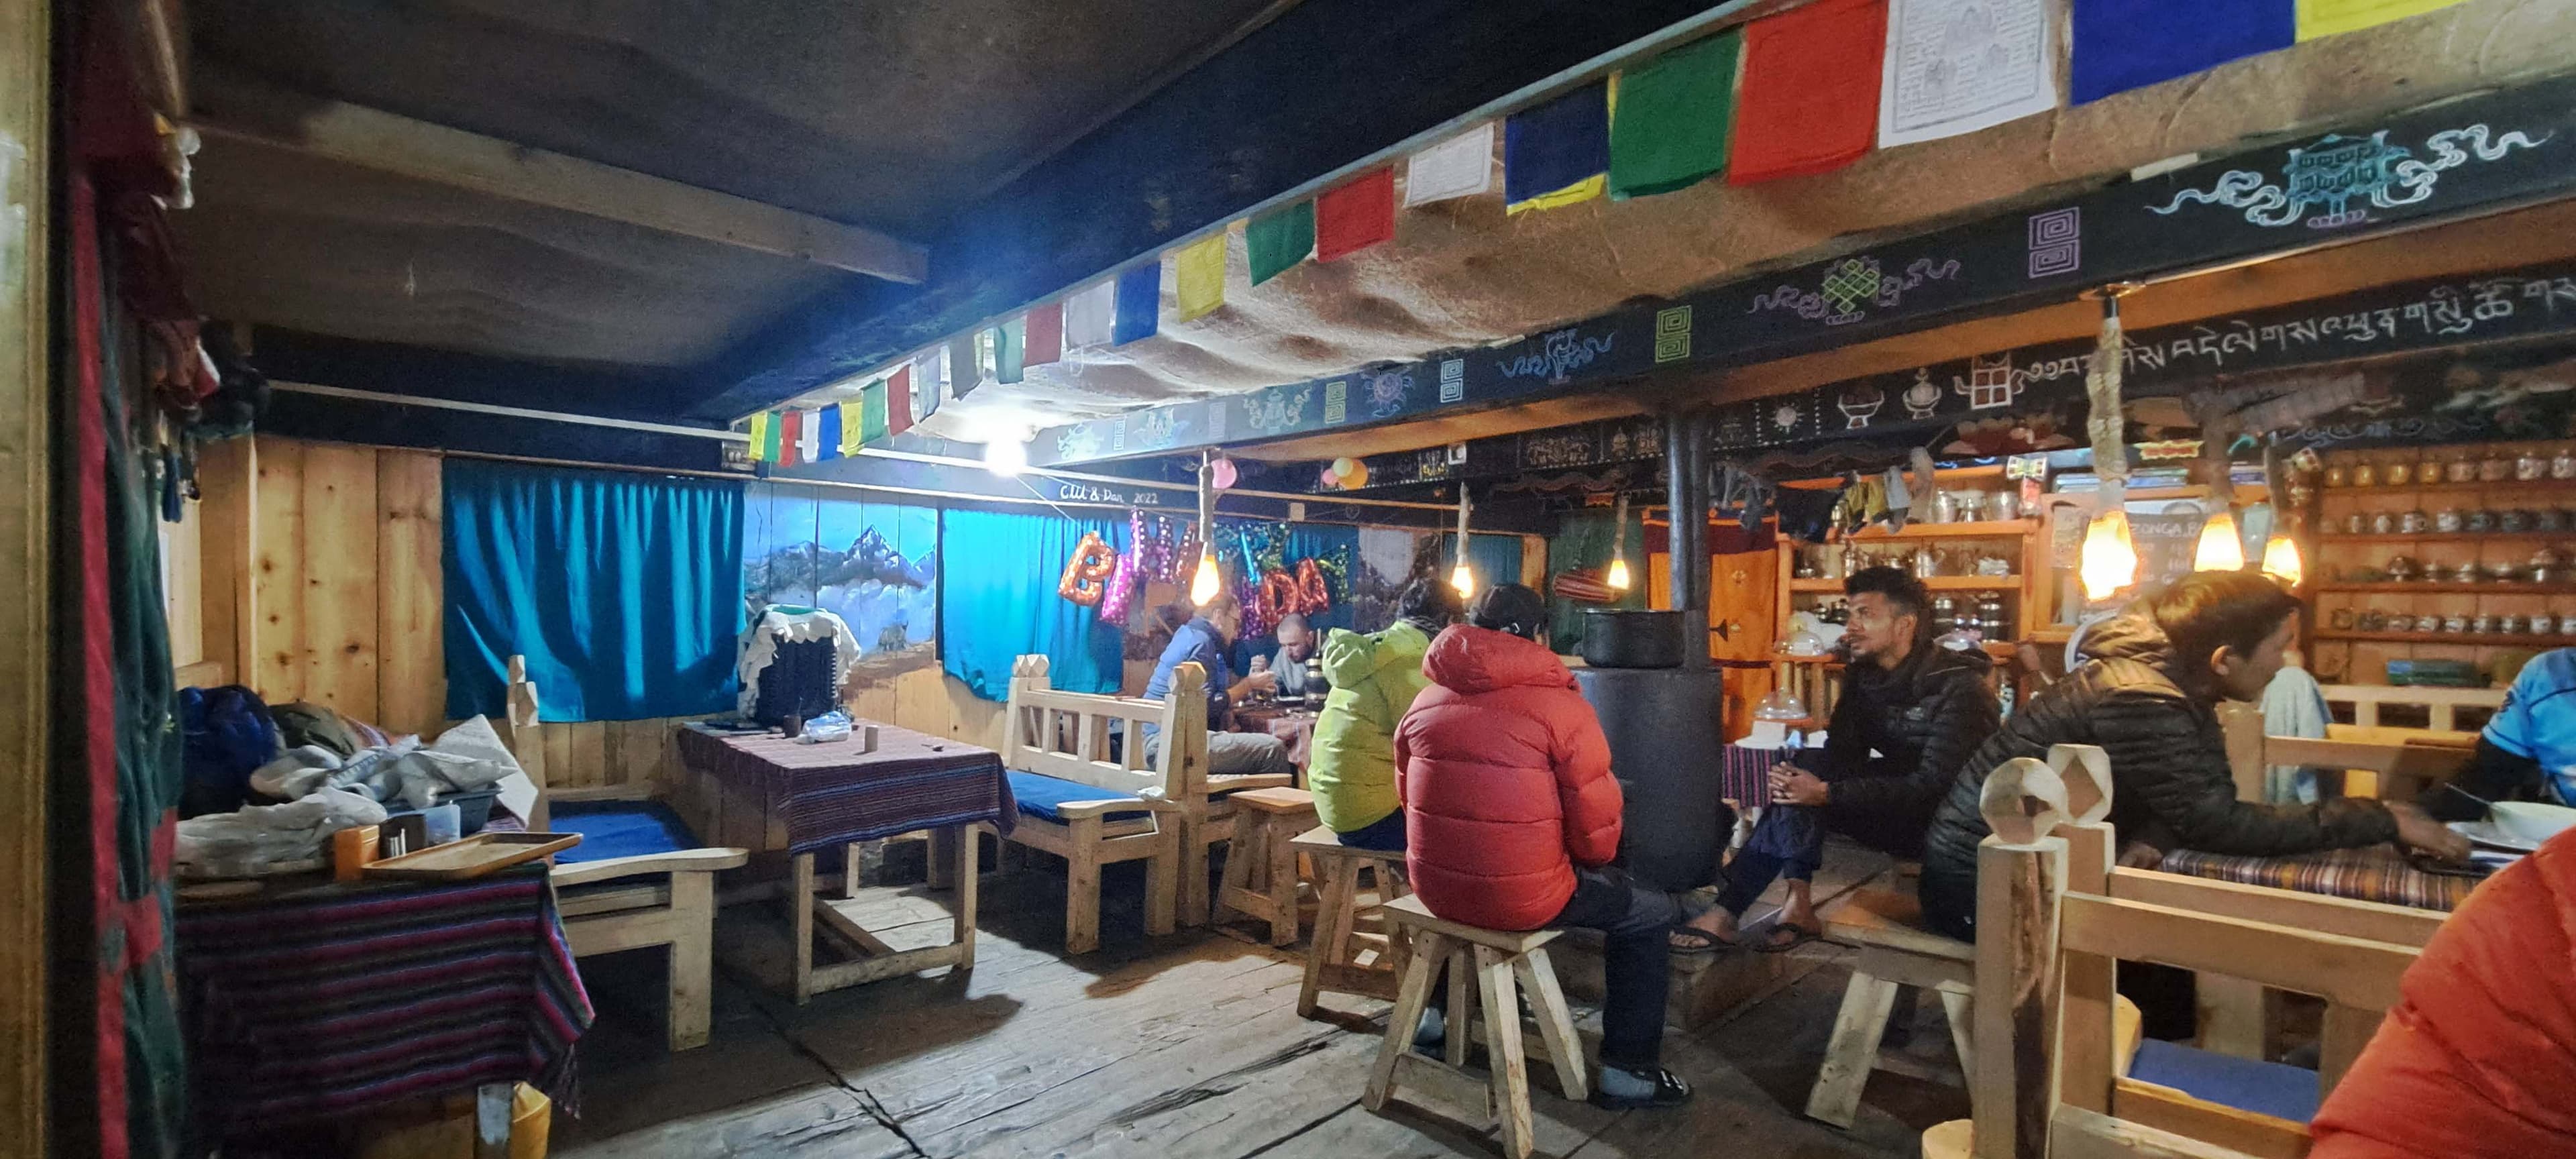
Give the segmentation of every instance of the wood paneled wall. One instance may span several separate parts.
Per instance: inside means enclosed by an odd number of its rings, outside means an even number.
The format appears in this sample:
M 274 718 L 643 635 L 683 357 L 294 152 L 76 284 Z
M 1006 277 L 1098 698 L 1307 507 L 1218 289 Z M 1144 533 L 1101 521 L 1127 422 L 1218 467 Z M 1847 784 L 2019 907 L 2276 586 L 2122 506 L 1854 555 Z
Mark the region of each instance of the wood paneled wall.
M 190 676 L 245 682 L 273 705 L 299 700 L 322 704 L 394 731 L 434 735 L 445 727 L 441 457 L 434 453 L 259 437 L 209 445 L 199 459 L 203 500 L 164 536 L 172 551 L 171 620 L 174 656 L 196 661 Z M 668 785 L 674 719 L 567 724 L 546 729 L 549 780 L 556 788 L 605 791 Z M 853 690 L 852 708 L 864 718 L 998 748 L 1004 705 L 979 699 L 933 666 Z M 1149 666 L 1129 673 L 1130 692 L 1140 688 Z

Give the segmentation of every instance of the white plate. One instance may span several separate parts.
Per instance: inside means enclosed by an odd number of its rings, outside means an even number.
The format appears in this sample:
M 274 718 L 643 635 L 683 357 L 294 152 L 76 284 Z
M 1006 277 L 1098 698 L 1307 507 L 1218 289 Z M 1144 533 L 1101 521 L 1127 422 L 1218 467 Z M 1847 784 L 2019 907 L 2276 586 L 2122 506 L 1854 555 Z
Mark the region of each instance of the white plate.
M 2496 829 L 2489 820 L 2450 822 L 2447 827 L 2470 840 L 2473 844 L 2522 853 L 2534 852 L 2540 847 L 2540 843 L 2513 836 Z

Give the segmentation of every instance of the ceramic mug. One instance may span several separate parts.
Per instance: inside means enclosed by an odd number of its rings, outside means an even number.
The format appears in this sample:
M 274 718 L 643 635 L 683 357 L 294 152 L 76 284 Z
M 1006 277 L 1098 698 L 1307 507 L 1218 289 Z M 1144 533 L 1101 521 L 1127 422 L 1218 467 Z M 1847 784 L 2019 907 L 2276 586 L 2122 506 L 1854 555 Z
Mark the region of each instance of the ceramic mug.
M 2536 449 L 2525 449 L 2515 458 L 2513 466 L 2513 478 L 2518 481 L 2531 481 L 2543 478 L 2548 471 L 2548 463 Z
M 2350 607 L 2336 608 L 2330 615 L 2329 620 L 2332 627 L 2338 630 L 2350 630 L 2354 628 L 2357 619 L 2355 611 Z
M 2478 509 L 2467 514 L 2465 530 L 2470 533 L 2485 533 L 2495 529 L 2495 513 L 2484 509 Z
M 2513 467 L 2512 462 L 2500 455 L 2491 455 L 2478 463 L 2478 480 L 2485 482 L 2496 482 L 2505 481 L 2512 477 Z
M 2559 626 L 2557 619 L 2547 613 L 2532 616 L 2528 625 L 2528 631 L 2535 635 L 2552 635 L 2557 633 Z
M 2474 617 L 2469 626 L 2470 631 L 2477 634 L 2493 634 L 2497 629 L 2496 619 L 2493 615 L 2483 614 Z
M 2521 533 L 2530 530 L 2535 520 L 2534 512 L 2521 509 L 2508 509 L 2497 518 L 2497 530 L 2507 533 Z
M 2404 512 L 2399 518 L 2398 525 L 2401 533 L 2414 534 L 2425 532 L 2429 525 L 2428 516 L 2422 511 L 2418 509 Z
M 2455 483 L 2466 483 L 2474 480 L 2478 472 L 2477 463 L 2463 456 L 2454 460 L 2447 466 L 2446 473 L 2448 481 Z
M 2456 533 L 2462 531 L 2464 524 L 2464 514 L 2459 508 L 2444 508 L 2434 516 L 2434 525 L 2436 530 L 2443 533 Z
M 2396 517 L 2392 512 L 2382 511 L 2372 514 L 2370 526 L 2373 534 L 2385 535 L 2394 533 L 2396 529 Z
M 2510 635 L 2520 635 L 2526 633 L 2527 625 L 2525 618 L 2519 615 L 2507 614 L 2497 618 L 2496 630 L 2501 634 Z
M 2551 458 L 2549 472 L 2552 479 L 2576 479 L 2576 448 L 2562 448 Z
M 2369 519 L 2364 513 L 2355 512 L 2349 514 L 2345 517 L 2343 526 L 2346 533 L 2356 535 L 2365 533 L 2369 526 Z
M 2471 621 L 2466 615 L 2453 615 L 2441 621 L 2441 630 L 2450 634 L 2466 634 L 2469 630 Z

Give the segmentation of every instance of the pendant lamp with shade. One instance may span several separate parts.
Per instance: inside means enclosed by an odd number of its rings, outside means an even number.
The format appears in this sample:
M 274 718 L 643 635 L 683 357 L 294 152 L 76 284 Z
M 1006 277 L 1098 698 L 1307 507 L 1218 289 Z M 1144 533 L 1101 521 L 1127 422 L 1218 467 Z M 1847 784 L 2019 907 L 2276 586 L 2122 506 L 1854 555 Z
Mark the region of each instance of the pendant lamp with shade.
M 1202 554 L 1188 591 L 1193 605 L 1203 607 L 1212 601 L 1222 589 L 1222 579 L 1214 548 L 1212 529 L 1214 468 L 1212 457 L 1204 454 L 1197 476 L 1198 520 L 1198 537 L 1202 547 Z
M 2094 355 L 2086 376 L 2088 403 L 2087 425 L 2099 487 L 2095 515 L 2089 523 L 2080 549 L 2078 574 L 2087 599 L 2101 601 L 2136 582 L 2140 562 L 2125 509 L 2127 471 L 2122 394 L 2123 338 L 2118 299 L 2137 288 L 2133 284 L 2115 283 L 2088 293 L 2103 303 L 2103 320 Z
M 1472 598 L 1475 588 L 1475 579 L 1468 562 L 1469 516 L 1471 505 L 1466 485 L 1462 480 L 1459 493 L 1458 521 L 1455 545 L 1455 560 L 1450 582 L 1462 599 Z
M 2239 526 L 2231 511 L 2223 507 L 2209 516 L 2202 528 L 2195 552 L 2193 567 L 2195 571 L 2241 571 L 2247 563 Z

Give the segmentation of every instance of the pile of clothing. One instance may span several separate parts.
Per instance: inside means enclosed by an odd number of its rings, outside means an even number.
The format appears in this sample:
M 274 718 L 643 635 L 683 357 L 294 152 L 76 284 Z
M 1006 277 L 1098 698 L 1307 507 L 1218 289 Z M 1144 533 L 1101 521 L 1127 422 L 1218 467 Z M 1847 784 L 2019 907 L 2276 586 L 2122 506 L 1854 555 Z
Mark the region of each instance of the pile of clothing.
M 425 810 L 457 794 L 485 790 L 523 771 L 486 719 L 477 715 L 425 745 L 417 735 L 394 736 L 323 706 L 300 703 L 270 709 L 245 687 L 182 691 L 186 752 L 182 818 L 177 827 L 176 862 L 182 877 L 250 876 L 318 866 L 335 831 L 385 822 L 393 811 Z

